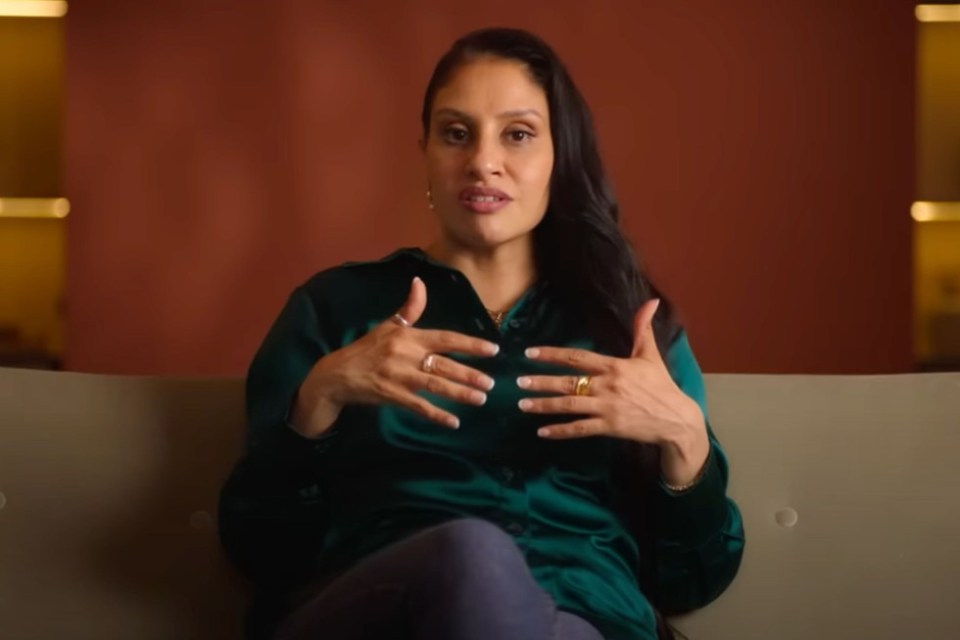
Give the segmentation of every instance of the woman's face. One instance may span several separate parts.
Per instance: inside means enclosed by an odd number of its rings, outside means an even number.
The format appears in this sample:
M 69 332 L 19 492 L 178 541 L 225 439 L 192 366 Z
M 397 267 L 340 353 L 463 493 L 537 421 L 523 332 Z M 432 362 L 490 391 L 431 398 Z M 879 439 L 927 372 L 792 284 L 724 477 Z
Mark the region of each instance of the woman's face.
M 549 185 L 554 157 L 547 99 L 543 90 L 531 79 L 523 63 L 497 58 L 482 58 L 459 67 L 435 95 L 431 112 L 430 126 L 424 146 L 428 178 L 435 210 L 445 236 L 456 244 L 476 248 L 491 248 L 527 237 L 543 218 L 549 199 Z

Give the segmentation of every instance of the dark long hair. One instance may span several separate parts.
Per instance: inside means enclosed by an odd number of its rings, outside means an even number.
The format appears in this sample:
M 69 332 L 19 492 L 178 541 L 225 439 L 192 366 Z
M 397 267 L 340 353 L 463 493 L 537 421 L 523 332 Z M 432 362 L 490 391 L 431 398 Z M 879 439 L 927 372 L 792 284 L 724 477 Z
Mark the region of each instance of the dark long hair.
M 662 299 L 653 326 L 659 348 L 666 349 L 680 330 L 671 304 L 659 292 L 644 273 L 635 254 L 619 225 L 619 208 L 601 161 L 590 109 L 558 56 L 543 40 L 525 31 L 505 28 L 489 28 L 472 32 L 457 40 L 437 64 L 426 89 L 421 116 L 425 140 L 429 134 L 434 95 L 460 66 L 478 58 L 492 57 L 523 62 L 533 80 L 545 91 L 549 108 L 554 154 L 548 209 L 534 233 L 534 248 L 539 277 L 554 291 L 570 309 L 589 309 L 588 326 L 593 338 L 614 355 L 626 356 L 632 351 L 634 314 L 645 301 L 656 297 Z M 624 441 L 614 473 L 619 487 L 631 487 L 630 495 L 624 495 L 619 509 L 641 549 L 640 581 L 647 597 L 657 607 L 657 594 L 653 592 L 653 524 L 651 509 L 645 508 L 660 471 L 658 448 Z M 658 614 L 660 638 L 673 636 Z

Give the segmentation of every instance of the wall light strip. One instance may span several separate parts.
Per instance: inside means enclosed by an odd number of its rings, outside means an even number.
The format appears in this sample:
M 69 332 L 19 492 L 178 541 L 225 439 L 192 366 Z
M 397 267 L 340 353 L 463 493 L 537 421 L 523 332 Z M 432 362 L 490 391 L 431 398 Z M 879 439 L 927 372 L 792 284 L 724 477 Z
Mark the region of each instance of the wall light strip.
M 915 13 L 917 20 L 921 22 L 960 22 L 960 4 L 944 5 L 936 5 L 922 4 L 916 6 Z
M 68 8 L 68 3 L 64 0 L 0 0 L 0 17 L 35 17 L 58 18 L 66 15 Z
M 67 217 L 70 211 L 70 202 L 65 198 L 0 198 L 0 219 L 5 218 L 56 218 L 61 219 Z
M 942 201 L 937 202 L 931 201 L 919 201 L 912 204 L 911 211 L 911 215 L 914 220 L 918 222 L 932 222 L 937 221 L 960 222 L 960 202 Z

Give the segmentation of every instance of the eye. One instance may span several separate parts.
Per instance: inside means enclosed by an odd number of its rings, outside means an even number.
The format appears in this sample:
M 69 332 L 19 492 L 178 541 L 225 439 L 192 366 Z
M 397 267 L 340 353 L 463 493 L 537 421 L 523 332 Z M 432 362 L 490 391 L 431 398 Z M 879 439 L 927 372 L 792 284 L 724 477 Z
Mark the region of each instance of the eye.
M 466 141 L 469 132 L 463 127 L 451 126 L 442 128 L 441 137 L 446 142 L 457 144 Z
M 531 139 L 535 136 L 533 133 L 527 130 L 521 129 L 516 129 L 507 132 L 507 135 L 511 142 L 521 143 Z

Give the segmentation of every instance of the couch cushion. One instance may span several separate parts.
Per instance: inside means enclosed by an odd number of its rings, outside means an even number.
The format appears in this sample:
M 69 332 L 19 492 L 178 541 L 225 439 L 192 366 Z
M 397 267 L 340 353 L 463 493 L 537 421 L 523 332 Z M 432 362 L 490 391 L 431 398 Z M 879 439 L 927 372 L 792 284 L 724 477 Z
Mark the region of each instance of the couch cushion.
M 712 422 L 732 461 L 730 491 L 742 507 L 748 541 L 739 578 L 717 602 L 678 624 L 694 640 L 849 638 L 877 640 L 911 638 L 957 638 L 956 606 L 960 601 L 960 470 L 956 461 L 960 446 L 960 373 L 871 377 L 710 375 L 707 379 Z
M 0 637 L 15 639 L 212 639 L 241 637 L 243 590 L 221 556 L 214 528 L 214 510 L 219 489 L 239 451 L 242 428 L 242 386 L 239 380 L 184 380 L 106 376 L 0 369 L 0 489 L 6 501 L 0 513 Z

